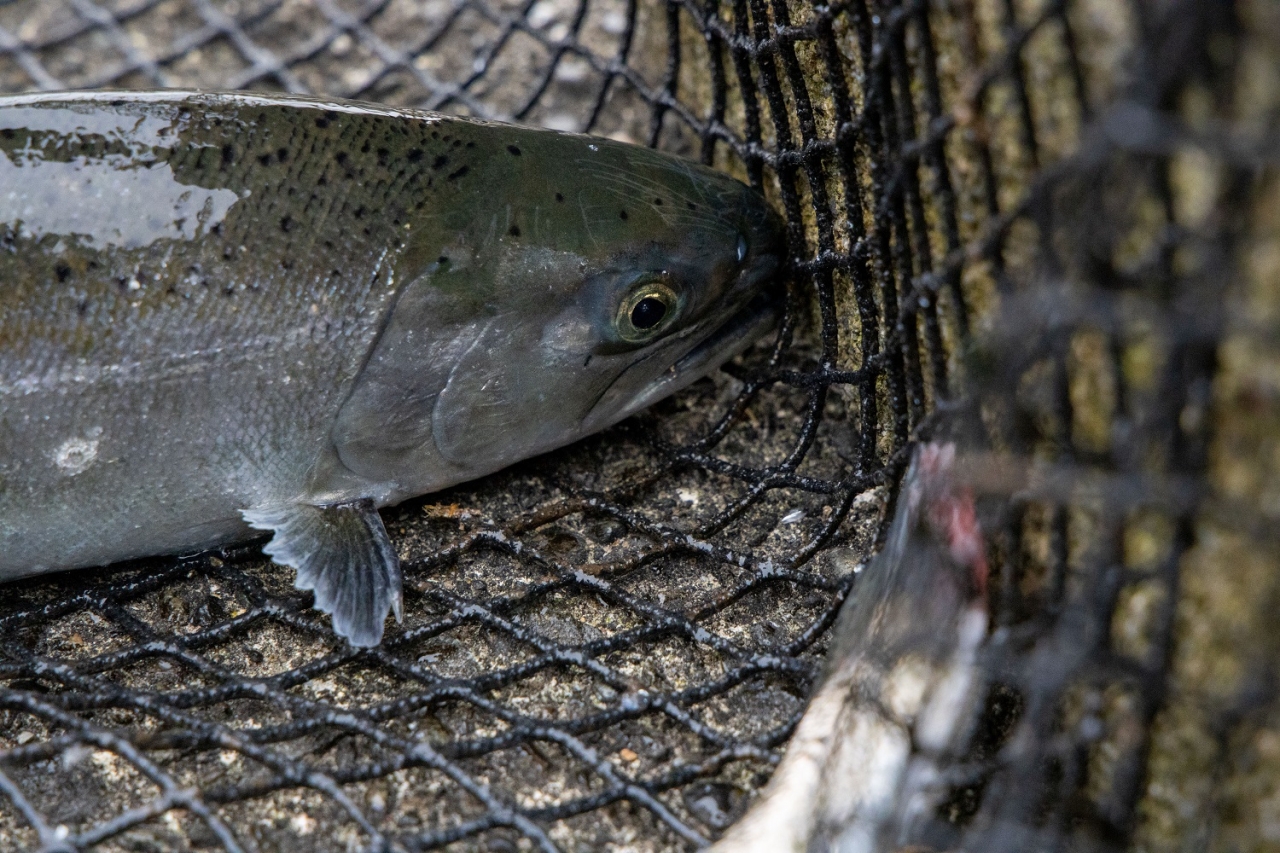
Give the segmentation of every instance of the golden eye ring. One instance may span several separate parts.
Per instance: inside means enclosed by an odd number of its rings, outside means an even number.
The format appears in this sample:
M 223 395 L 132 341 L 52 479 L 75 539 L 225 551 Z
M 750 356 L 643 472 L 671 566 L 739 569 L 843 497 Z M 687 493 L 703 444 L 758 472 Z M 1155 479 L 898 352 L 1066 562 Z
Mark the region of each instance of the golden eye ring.
M 615 321 L 615 325 L 621 338 L 626 341 L 636 343 L 653 339 L 670 326 L 678 312 L 679 298 L 675 291 L 659 278 L 649 278 L 632 288 L 619 305 Z

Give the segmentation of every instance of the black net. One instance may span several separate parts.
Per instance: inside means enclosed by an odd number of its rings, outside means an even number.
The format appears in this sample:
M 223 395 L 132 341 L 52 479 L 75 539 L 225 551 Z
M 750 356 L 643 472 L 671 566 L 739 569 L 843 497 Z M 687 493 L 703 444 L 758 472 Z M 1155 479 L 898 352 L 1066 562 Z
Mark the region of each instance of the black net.
M 962 105 L 987 183 L 992 239 L 965 259 L 965 274 L 986 263 L 995 300 L 966 364 L 969 395 L 949 410 L 948 425 L 974 449 L 966 464 L 970 481 L 995 501 L 991 517 L 993 631 L 979 665 L 988 692 L 985 707 L 975 710 L 967 747 L 943 758 L 942 807 L 903 828 L 904 836 L 941 851 L 1265 849 L 1279 837 L 1267 810 L 1277 789 L 1275 605 L 1280 604 L 1268 460 L 1277 411 L 1265 375 L 1275 367 L 1275 251 L 1275 90 L 1258 76 L 1276 62 L 1276 10 L 1228 3 L 1167 2 L 1109 8 L 1133 28 L 1120 72 L 1101 101 L 1087 60 L 1100 46 L 1052 13 L 1026 39 L 1023 57 L 980 83 L 986 97 Z M 1025 192 L 1011 204 L 999 200 L 1008 172 L 1023 169 Z M 1053 95 L 1037 102 L 1036 79 L 1055 81 Z M 997 132 L 1007 122 L 1015 147 Z
M 1279 17 L 1269 4 L 1210 0 L 855 0 L 827 5 L 768 0 L 281 0 L 20 0 L 0 3 L 0 90 L 108 86 L 272 89 L 362 98 L 602 134 L 697 157 L 750 181 L 787 214 L 792 308 L 776 340 L 648 413 L 575 447 L 383 513 L 405 566 L 405 619 L 376 650 L 352 651 L 255 547 L 5 585 L 0 603 L 0 848 L 53 850 L 682 849 L 718 837 L 769 778 L 819 673 L 828 630 L 878 532 L 910 439 L 953 432 L 974 447 L 978 485 L 1001 506 L 992 534 L 994 631 L 983 660 L 990 695 L 966 753 L 955 757 L 946 806 L 911 831 L 935 849 L 1241 848 L 1280 843 L 1280 722 L 1273 697 L 1275 648 L 1265 620 L 1280 602 L 1274 571 L 1276 482 L 1280 198 L 1274 185 Z

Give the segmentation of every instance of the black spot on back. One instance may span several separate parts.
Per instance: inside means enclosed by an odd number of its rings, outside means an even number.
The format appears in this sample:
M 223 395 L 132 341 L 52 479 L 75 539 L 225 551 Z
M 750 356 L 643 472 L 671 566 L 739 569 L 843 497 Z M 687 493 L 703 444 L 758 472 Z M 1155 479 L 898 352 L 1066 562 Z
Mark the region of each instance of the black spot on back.
M 626 210 L 622 210 L 619 214 L 621 220 L 625 221 L 629 218 Z
M 519 237 L 521 233 L 519 226 L 514 224 L 510 226 L 508 233 L 511 237 Z
M 517 146 L 513 145 L 507 145 L 507 151 L 514 156 L 521 156 L 522 152 Z
M 269 153 L 258 156 L 258 161 L 261 165 L 265 167 L 270 165 L 272 160 L 272 155 Z
M 686 202 L 687 206 L 689 210 L 697 210 L 697 206 L 695 203 L 691 202 Z
M 55 266 L 55 273 L 59 282 L 65 282 L 71 274 L 71 269 L 69 265 L 64 262 L 58 262 Z
M 327 115 L 316 117 L 314 121 L 316 127 L 320 129 L 328 129 L 330 122 L 330 120 Z
M 432 169 L 439 170 L 449 162 L 447 155 L 441 154 L 434 159 L 432 165 Z
M 280 219 L 280 227 L 282 232 L 287 233 L 291 231 L 293 226 L 293 221 L 290 215 L 286 215 Z
M 464 165 L 446 177 L 449 181 L 453 181 L 459 179 L 464 176 L 469 172 L 469 166 Z
M 564 196 L 559 192 L 555 192 L 555 198 L 556 202 L 564 202 Z
M 388 165 L 390 153 L 388 149 L 384 148 L 378 148 L 376 152 L 377 159 L 379 166 L 385 167 Z
M 223 167 L 229 166 L 234 162 L 235 156 L 235 151 L 234 146 L 230 144 L 225 144 L 221 150 L 221 158 Z
M 288 156 L 288 152 L 286 148 L 282 147 L 278 149 L 276 156 L 280 163 L 286 162 Z
M 657 206 L 662 206 L 664 202 L 661 198 L 655 198 L 653 203 Z
M 419 163 L 424 157 L 424 151 L 419 148 L 412 148 L 407 152 L 406 157 L 407 161 L 411 163 Z

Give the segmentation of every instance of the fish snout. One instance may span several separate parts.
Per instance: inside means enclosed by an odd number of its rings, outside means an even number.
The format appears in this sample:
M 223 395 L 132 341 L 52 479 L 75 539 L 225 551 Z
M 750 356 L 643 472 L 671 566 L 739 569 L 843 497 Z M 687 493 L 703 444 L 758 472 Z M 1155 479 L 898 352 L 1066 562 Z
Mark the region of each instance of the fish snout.
M 764 198 L 754 191 L 744 187 L 742 204 L 743 214 L 740 229 L 746 243 L 745 257 L 741 259 L 740 286 L 750 291 L 773 285 L 786 257 L 786 234 L 784 221 L 768 204 Z

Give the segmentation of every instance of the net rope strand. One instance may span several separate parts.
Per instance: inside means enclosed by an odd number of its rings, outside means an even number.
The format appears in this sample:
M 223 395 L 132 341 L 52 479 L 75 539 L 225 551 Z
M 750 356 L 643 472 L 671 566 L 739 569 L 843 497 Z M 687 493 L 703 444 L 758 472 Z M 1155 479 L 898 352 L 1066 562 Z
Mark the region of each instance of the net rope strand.
M 1203 481 L 1208 433 L 1179 426 L 1196 390 L 1214 377 L 1222 324 L 1209 317 L 1193 334 L 1177 298 L 1213 292 L 1235 262 L 1239 215 L 1252 198 L 1232 139 L 1212 153 L 1238 171 L 1233 191 L 1216 200 L 1222 225 L 1193 228 L 1178 221 L 1166 151 L 1133 151 L 1096 130 L 1122 97 L 1164 112 L 1205 69 L 1195 46 L 1241 34 L 1213 19 L 1213 0 L 1179 0 L 1191 23 L 1139 28 L 1130 54 L 1155 64 L 1148 84 L 1093 94 L 1086 53 L 1101 36 L 1078 30 L 1082 0 L 1038 4 L 859 0 L 806 4 L 772 0 L 447 0 L 425 5 L 396 0 L 117 0 L 68 0 L 42 19 L 35 0 L 0 1 L 0 90 L 189 85 L 310 91 L 612 134 L 734 169 L 786 214 L 791 308 L 774 345 L 726 368 L 714 391 L 628 422 L 584 446 L 386 514 L 404 555 L 406 625 L 375 650 L 348 649 L 254 547 L 8 586 L 0 610 L 0 834 L 34 849 L 83 851 L 185 838 L 224 851 L 319 843 L 387 849 L 594 849 L 625 836 L 644 849 L 695 848 L 718 836 L 767 780 L 800 716 L 841 602 L 856 588 L 853 555 L 867 557 L 910 443 L 966 417 L 1006 450 L 1045 455 L 1075 478 L 1097 469 L 1136 481 Z M 1120 849 L 1132 835 L 1152 747 L 1150 729 L 1167 696 L 1180 561 L 1193 545 L 1199 498 L 1177 505 L 1164 561 L 1141 573 L 1124 565 L 1125 513 L 1160 502 L 1156 486 L 1122 490 L 1084 560 L 1073 539 L 1071 498 L 1025 494 L 1010 502 L 995 531 L 994 639 L 983 660 L 993 697 L 948 774 L 948 808 L 910 829 L 926 842 L 1000 851 L 1079 841 L 1087 849 Z M 1115 184 L 1154 192 L 1164 213 L 1162 240 L 1135 276 L 1084 262 L 1053 237 L 1074 224 L 1060 196 L 1126 159 L 1139 164 Z M 1087 452 L 1074 434 L 1073 336 L 1102 327 L 1116 380 L 1117 422 L 1137 424 L 1129 445 Z M 1138 737 L 1098 782 L 1093 729 L 1063 727 L 1065 697 L 1109 686 L 1134 691 Z M 1134 301 L 1169 342 L 1158 406 L 1145 403 L 1116 366 Z M 1105 640 L 1126 587 L 1150 579 L 1164 591 L 1148 659 L 1122 658 Z M 1026 326 L 986 340 L 993 376 L 959 362 L 991 302 L 974 299 L 984 275 L 1002 300 L 1027 307 Z M 1066 102 L 1079 118 L 1079 139 L 1065 150 L 1046 129 Z M 1180 245 L 1213 249 L 1200 276 L 1181 275 L 1169 260 Z M 628 457 L 624 476 L 584 477 L 615 446 Z M 1017 393 L 1046 364 L 1044 405 Z M 1134 447 L 1169 449 L 1163 469 L 1148 471 Z M 1128 210 L 1109 211 L 1115 230 L 1134 226 Z M 263 654 L 273 642 L 293 651 L 286 661 Z M 1044 567 L 1026 555 L 1044 542 Z

